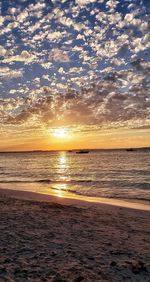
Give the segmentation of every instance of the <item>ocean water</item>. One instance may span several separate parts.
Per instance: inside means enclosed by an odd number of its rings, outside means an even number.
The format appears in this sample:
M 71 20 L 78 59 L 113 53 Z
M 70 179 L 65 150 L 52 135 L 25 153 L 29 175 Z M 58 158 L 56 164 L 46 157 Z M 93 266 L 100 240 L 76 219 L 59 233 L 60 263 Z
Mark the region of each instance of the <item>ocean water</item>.
M 74 152 L 45 152 L 11 153 L 0 153 L 0 188 L 23 190 L 45 193 L 52 193 L 60 195 L 64 192 L 69 192 L 80 195 L 94 197 L 100 197 L 132 199 L 150 200 L 150 150 L 142 151 L 139 150 L 131 152 L 127 152 L 126 150 L 116 150 L 104 151 L 98 150 L 96 151 L 91 151 L 87 154 L 77 154 Z

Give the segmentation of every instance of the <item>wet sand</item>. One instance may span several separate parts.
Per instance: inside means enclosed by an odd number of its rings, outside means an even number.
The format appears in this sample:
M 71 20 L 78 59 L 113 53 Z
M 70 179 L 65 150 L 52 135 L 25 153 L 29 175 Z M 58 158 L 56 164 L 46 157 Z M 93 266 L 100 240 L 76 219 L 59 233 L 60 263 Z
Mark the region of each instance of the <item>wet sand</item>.
M 85 281 L 149 281 L 150 273 L 149 263 L 150 259 L 149 251 L 150 241 L 150 215 L 149 211 L 128 208 L 85 201 L 67 199 L 44 195 L 26 192 L 20 192 L 0 189 L 0 281 L 58 281 L 72 281 L 76 282 Z

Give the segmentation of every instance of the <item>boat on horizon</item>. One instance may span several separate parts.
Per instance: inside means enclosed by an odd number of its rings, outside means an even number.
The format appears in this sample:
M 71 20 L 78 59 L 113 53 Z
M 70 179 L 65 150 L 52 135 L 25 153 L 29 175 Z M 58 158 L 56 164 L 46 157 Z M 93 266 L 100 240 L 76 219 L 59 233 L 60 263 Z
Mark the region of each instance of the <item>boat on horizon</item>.
M 134 151 L 136 150 L 132 148 L 128 148 L 128 149 L 125 150 L 127 151 L 131 151 L 129 152 Z
M 89 153 L 89 150 L 80 150 L 75 153 L 77 154 L 85 154 Z

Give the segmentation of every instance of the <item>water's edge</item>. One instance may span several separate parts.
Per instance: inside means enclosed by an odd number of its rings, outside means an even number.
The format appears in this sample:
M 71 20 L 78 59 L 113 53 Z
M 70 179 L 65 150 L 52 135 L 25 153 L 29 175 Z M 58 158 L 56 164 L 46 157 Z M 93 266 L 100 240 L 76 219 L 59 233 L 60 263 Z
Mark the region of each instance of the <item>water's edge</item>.
M 146 211 L 150 211 L 150 206 L 148 205 L 144 202 L 138 201 L 134 202 L 116 199 L 112 199 L 91 197 L 87 197 L 77 196 L 70 193 L 67 194 L 67 193 L 61 196 L 57 196 L 54 194 L 41 193 L 37 193 L 30 191 L 25 191 L 9 189 L 4 189 L 0 188 L 0 196 L 2 196 L 19 199 L 26 200 L 35 201 L 50 202 L 54 202 L 59 203 L 65 205 L 72 205 L 87 206 L 87 207 L 91 206 L 96 205 L 96 206 L 100 204 L 109 205 L 118 207 L 127 208 Z

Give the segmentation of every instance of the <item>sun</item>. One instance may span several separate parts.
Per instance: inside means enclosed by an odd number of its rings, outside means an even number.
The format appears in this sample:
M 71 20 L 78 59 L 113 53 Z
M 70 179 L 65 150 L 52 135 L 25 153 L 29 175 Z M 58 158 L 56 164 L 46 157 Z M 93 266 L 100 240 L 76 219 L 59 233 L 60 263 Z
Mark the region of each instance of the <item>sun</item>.
M 58 138 L 63 138 L 61 139 L 68 137 L 68 132 L 66 128 L 56 128 L 55 130 L 54 128 L 53 135 Z

